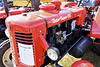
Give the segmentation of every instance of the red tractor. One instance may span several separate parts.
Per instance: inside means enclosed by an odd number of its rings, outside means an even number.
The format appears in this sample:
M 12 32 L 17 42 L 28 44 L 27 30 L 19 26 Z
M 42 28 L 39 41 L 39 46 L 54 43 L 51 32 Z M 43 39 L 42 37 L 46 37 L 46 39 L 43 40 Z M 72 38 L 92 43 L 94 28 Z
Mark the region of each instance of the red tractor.
M 41 5 L 40 4 L 40 9 L 39 11 L 31 12 L 13 16 L 9 16 L 6 20 L 6 24 L 9 35 L 10 42 L 9 44 L 9 40 L 7 40 L 2 43 L 2 47 L 8 46 L 7 47 L 9 48 L 4 49 L 0 48 L 3 50 L 8 51 L 7 55 L 3 55 L 5 56 L 9 56 L 13 63 L 14 67 L 40 67 L 45 66 L 49 63 L 51 62 L 56 64 L 57 66 L 57 67 L 61 66 L 58 63 L 58 62 L 65 54 L 69 52 L 71 55 L 77 58 L 78 58 L 82 57 L 85 53 L 91 46 L 93 42 L 94 41 L 90 38 L 91 36 L 97 38 L 96 40 L 99 40 L 99 25 L 99 19 L 98 21 L 100 15 L 99 8 L 98 10 L 96 18 L 98 17 L 98 19 L 94 19 L 93 20 L 95 7 L 99 5 L 99 0 L 88 0 L 90 1 L 84 0 L 76 0 L 77 4 L 73 3 L 75 2 L 69 2 L 71 3 L 65 2 L 63 3 L 57 0 L 54 1 L 52 1 L 49 5 L 49 3 Z M 9 61 L 8 59 L 8 61 L 4 59 L 4 61 L 5 63 Z M 4 66 L 6 65 L 2 63 L 0 66 Z M 96 52 L 98 53 L 99 51 L 97 52 L 97 48 L 95 48 Z M 10 49 L 12 54 L 9 53 Z M 94 22 L 91 21 L 95 20 L 94 21 Z M 92 25 L 92 29 L 91 27 Z M 89 34 L 90 32 L 90 36 Z M 9 47 L 11 46 L 11 48 Z M 2 57 L 1 55 L 0 57 Z M 12 59 L 11 57 L 12 55 Z M 3 58 L 5 58 L 4 56 Z M 0 60 L 1 62 L 1 58 Z M 73 5 L 74 4 L 76 5 Z M 92 5 L 89 5 L 90 4 Z M 9 45 L 10 43 L 10 46 Z
M 5 32 L 7 34 L 5 30 L 6 30 L 5 20 L 8 16 L 12 16 L 12 15 L 18 15 L 18 14 L 22 14 L 23 13 L 29 12 L 31 9 L 30 8 L 27 8 L 28 5 L 29 4 L 30 0 L 28 1 L 28 4 L 26 6 L 23 6 L 23 7 L 10 7 L 8 6 L 7 0 L 4 0 L 3 4 L 4 3 L 4 6 L 3 7 L 0 7 L 0 42 L 1 44 L 0 44 L 0 52 L 1 53 L 0 56 L 3 56 L 0 58 L 0 67 L 2 67 L 2 64 L 5 64 L 5 67 L 7 65 L 9 66 L 9 65 L 12 65 L 10 64 L 12 61 L 7 62 L 7 64 L 4 62 L 4 60 L 8 59 L 8 58 L 5 59 L 5 58 L 2 57 L 5 57 L 5 55 L 7 55 L 10 54 L 9 56 L 12 55 L 9 52 L 7 52 L 8 54 L 6 54 L 6 51 L 8 49 L 8 47 L 6 47 L 8 45 L 4 46 L 2 41 L 6 39 L 9 39 L 5 36 Z M 11 60 L 11 59 L 9 58 Z M 1 42 L 2 42 L 2 43 Z M 5 50 L 6 49 L 6 50 Z M 3 59 L 2 58 L 3 58 Z

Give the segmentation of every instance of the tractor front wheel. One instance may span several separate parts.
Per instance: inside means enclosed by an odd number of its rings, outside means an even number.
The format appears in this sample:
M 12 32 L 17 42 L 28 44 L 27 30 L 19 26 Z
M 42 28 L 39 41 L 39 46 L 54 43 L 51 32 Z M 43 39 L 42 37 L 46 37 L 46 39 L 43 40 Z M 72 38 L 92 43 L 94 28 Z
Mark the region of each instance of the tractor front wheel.
M 12 60 L 12 56 L 10 47 L 10 43 L 9 39 L 5 40 L 0 44 L 0 67 L 13 67 Z

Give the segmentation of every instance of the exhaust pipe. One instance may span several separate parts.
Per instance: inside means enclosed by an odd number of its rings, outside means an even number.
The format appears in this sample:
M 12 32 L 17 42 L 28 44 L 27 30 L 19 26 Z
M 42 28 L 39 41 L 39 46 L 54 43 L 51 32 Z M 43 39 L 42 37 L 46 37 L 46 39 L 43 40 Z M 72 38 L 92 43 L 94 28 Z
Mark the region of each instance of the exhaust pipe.
M 7 15 L 7 18 L 9 16 L 9 12 L 8 7 L 7 0 L 3 0 L 4 4 L 5 11 Z
M 39 9 L 40 1 L 41 0 L 31 0 L 31 7 L 35 10 L 33 11 L 37 11 Z

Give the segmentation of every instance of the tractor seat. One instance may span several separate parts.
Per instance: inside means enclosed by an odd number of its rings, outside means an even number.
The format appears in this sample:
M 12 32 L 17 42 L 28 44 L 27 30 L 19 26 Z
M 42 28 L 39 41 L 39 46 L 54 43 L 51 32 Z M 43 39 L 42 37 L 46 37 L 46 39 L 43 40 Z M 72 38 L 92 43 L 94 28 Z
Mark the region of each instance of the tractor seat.
M 92 27 L 90 33 L 90 35 L 91 37 L 100 38 L 100 8 L 99 6 L 97 13 L 93 22 Z

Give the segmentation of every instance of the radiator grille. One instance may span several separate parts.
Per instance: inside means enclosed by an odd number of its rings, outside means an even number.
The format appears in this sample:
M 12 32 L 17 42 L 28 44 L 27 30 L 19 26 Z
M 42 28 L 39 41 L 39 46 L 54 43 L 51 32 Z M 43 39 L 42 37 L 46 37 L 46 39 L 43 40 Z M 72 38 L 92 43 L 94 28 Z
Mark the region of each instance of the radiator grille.
M 17 49 L 19 60 L 20 60 L 20 56 L 19 51 L 18 43 L 20 43 L 28 45 L 32 45 L 33 43 L 32 37 L 32 33 L 26 34 L 27 33 L 23 33 L 15 32 L 15 36 Z M 21 62 L 21 61 L 19 61 L 20 63 L 19 64 L 26 66 L 25 64 Z M 34 52 L 34 45 L 33 48 L 33 57 L 35 55 Z M 34 59 L 34 64 L 35 62 L 35 57 Z
M 15 32 L 15 36 L 16 42 L 24 44 L 33 44 L 32 35 L 32 33 L 27 34 L 25 33 L 21 33 Z

